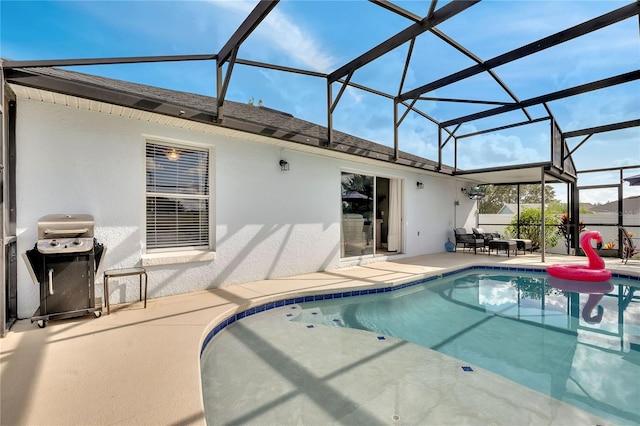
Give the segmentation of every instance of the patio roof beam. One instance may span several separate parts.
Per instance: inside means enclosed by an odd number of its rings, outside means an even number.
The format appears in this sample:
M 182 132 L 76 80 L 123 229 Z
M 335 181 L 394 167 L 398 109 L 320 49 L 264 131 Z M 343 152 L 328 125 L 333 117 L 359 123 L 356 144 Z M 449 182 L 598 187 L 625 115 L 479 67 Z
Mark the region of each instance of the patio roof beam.
M 635 127 L 640 127 L 640 119 L 632 120 L 606 125 L 566 132 L 562 134 L 563 138 L 569 138 L 579 136 L 596 134 L 597 133 L 601 133 Z
M 330 107 L 330 111 L 331 115 L 334 111 L 337 105 L 348 85 L 351 78 L 353 74 L 351 72 L 347 77 L 345 82 L 342 85 L 336 97 L 333 101 L 332 105 Z
M 237 46 L 232 52 L 231 61 L 230 59 L 223 82 L 222 75 L 222 68 L 223 64 L 218 60 L 216 69 L 217 75 L 217 96 L 216 100 L 217 108 L 217 121 L 222 122 L 224 118 L 223 106 L 226 97 L 226 93 L 229 85 L 231 76 L 235 62 L 236 57 L 238 50 Z
M 393 100 L 396 99 L 393 95 L 383 92 L 358 84 L 359 83 L 348 82 L 347 84 L 352 87 L 369 92 L 370 93 Z M 435 124 L 438 125 L 439 123 L 437 120 L 418 109 L 414 107 L 415 101 L 412 101 L 411 103 L 404 101 L 406 102 L 399 102 L 399 103 Z M 444 129 L 447 133 L 452 134 L 452 132 L 448 129 Z M 337 81 L 345 84 L 345 80 L 341 79 Z
M 512 104 L 492 109 L 446 121 L 441 123 L 442 126 L 447 127 L 452 125 L 476 120 L 512 111 L 518 109 L 522 106 L 527 107 L 572 96 L 621 84 L 640 79 L 640 70 L 636 70 L 627 73 L 562 90 L 550 93 L 526 100 L 520 102 L 520 105 Z
M 481 58 L 480 58 L 448 36 L 437 28 L 432 28 L 431 32 L 449 45 L 474 61 L 480 66 L 483 62 Z M 514 102 L 518 103 L 520 102 L 517 97 L 492 69 L 486 70 L 494 80 L 511 98 Z M 532 119 L 530 115 L 523 106 L 522 110 L 528 120 Z
M 403 17 L 418 23 L 422 18 L 419 16 L 387 0 L 369 0 L 370 2 L 386 9 Z M 434 6 L 433 2 L 431 7 L 435 7 Z
M 358 89 L 389 99 L 394 100 L 397 98 L 389 94 L 355 83 L 341 79 L 337 81 L 339 82 Z M 407 111 L 403 114 L 403 118 L 399 121 L 403 121 L 404 118 L 408 113 L 410 109 L 419 115 L 437 125 L 440 123 L 437 120 L 418 109 L 414 105 L 416 101 L 414 99 L 411 103 L 407 102 L 398 102 L 407 108 Z M 453 135 L 452 131 L 448 129 L 444 129 L 448 134 Z M 397 135 L 397 125 L 395 125 L 394 128 Z M 331 104 L 327 107 L 333 111 Z M 393 121 L 397 124 L 397 119 Z M 331 120 L 329 123 L 333 122 Z M 331 134 L 333 132 L 328 132 Z M 397 114 L 397 111 L 394 112 Z
M 430 121 L 435 124 L 439 126 L 440 125 L 439 121 L 418 109 L 410 106 L 411 105 L 406 102 L 399 102 L 403 105 L 409 108 L 410 108 L 416 113 L 424 118 L 428 119 Z M 450 130 L 445 128 L 443 130 L 451 135 L 454 133 Z
M 221 123 L 224 118 L 223 107 L 233 68 L 241 45 L 275 7 L 280 0 L 260 0 L 258 3 L 221 49 L 218 54 L 216 62 L 217 80 L 217 121 Z M 226 62 L 229 62 L 223 82 L 222 75 L 222 68 Z
M 434 12 L 430 18 L 425 18 L 403 30 L 385 41 L 329 74 L 328 79 L 330 83 L 334 82 L 348 74 L 380 57 L 410 40 L 467 9 L 481 0 L 457 0 L 449 3 Z
M 372 88 L 348 81 L 344 79 L 339 79 L 337 82 L 345 84 L 352 87 L 377 95 L 384 97 L 388 99 L 395 99 L 394 96 L 384 92 L 382 92 Z
M 578 149 L 589 139 L 593 136 L 593 134 L 589 134 L 579 143 L 571 150 L 564 156 L 562 160 L 564 161 L 568 158 Z
M 238 48 L 276 6 L 279 0 L 261 0 L 237 29 L 227 42 L 221 49 L 217 55 L 219 64 L 226 62 L 231 56 L 233 51 Z
M 410 42 L 402 74 L 398 90 L 397 96 L 399 96 L 402 92 L 406 78 L 406 76 L 408 72 L 410 61 L 415 43 L 416 38 L 412 38 Z
M 456 126 L 447 138 L 442 144 L 440 148 L 441 149 L 445 147 L 449 140 L 453 137 L 454 137 L 455 132 L 458 130 L 461 125 L 462 124 L 460 124 Z M 457 142 L 457 138 L 456 136 L 456 140 Z
M 243 59 L 236 59 L 235 63 L 242 65 L 274 70 L 279 71 L 292 73 L 310 76 L 323 78 L 327 78 L 327 74 L 314 71 L 307 70 L 296 68 L 277 65 L 255 61 Z
M 453 172 L 453 176 L 459 176 L 473 174 L 502 171 L 509 171 L 521 169 L 532 169 L 540 167 L 548 167 L 550 163 L 546 162 L 536 162 L 534 163 L 520 164 L 501 166 L 483 168 L 475 169 L 458 169 Z M 501 185 L 505 185 L 509 183 L 501 183 Z
M 328 74 L 324 73 L 296 68 L 282 66 L 260 62 L 242 59 L 236 59 L 235 63 L 237 64 L 261 68 L 270 69 L 278 71 L 287 72 L 321 78 L 327 78 Z M 394 99 L 394 96 L 378 90 L 343 79 L 340 79 L 336 82 L 352 87 L 389 99 Z
M 71 59 L 35 60 L 19 61 L 7 60 L 3 60 L 2 64 L 2 68 L 6 69 L 44 67 L 80 66 L 85 65 L 98 65 L 121 64 L 142 63 L 165 62 L 186 61 L 217 60 L 217 54 L 201 54 L 199 55 L 180 55 L 158 56 L 119 57 L 107 58 L 93 58 Z
M 396 125 L 398 126 L 403 122 L 405 118 L 408 114 L 413 108 L 414 104 L 418 101 L 414 99 L 411 103 L 412 104 L 408 105 L 405 111 L 402 115 L 397 121 L 396 119 Z
M 578 173 L 594 173 L 599 172 L 614 171 L 621 170 L 636 169 L 640 168 L 640 164 L 635 165 L 623 166 L 597 169 L 590 169 L 578 171 Z
M 636 15 L 640 14 L 640 2 L 635 2 L 618 9 L 549 36 L 488 60 L 422 86 L 401 95 L 401 100 L 410 99 L 454 83 L 497 67 L 514 61 L 584 35 L 600 29 Z
M 544 121 L 550 120 L 550 117 L 543 117 L 529 121 L 525 121 L 488 129 L 483 130 L 457 136 L 458 139 L 460 139 L 479 135 L 493 132 L 508 129 L 517 127 L 525 125 L 533 124 Z
M 461 99 L 448 98 L 430 97 L 419 97 L 414 99 L 418 100 L 431 101 L 449 102 L 460 103 L 479 104 L 490 105 L 499 105 L 501 106 L 506 105 L 510 105 L 514 104 L 510 102 L 488 101 L 479 100 Z
M 431 4 L 428 12 L 426 16 L 428 17 L 426 18 L 431 18 L 435 10 L 438 0 L 431 0 Z

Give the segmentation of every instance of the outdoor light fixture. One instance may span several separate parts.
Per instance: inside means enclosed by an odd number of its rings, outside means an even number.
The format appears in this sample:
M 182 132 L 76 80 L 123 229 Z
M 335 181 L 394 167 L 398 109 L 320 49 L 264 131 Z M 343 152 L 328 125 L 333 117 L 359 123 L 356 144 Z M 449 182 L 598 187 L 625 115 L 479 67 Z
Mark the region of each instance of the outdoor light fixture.
M 424 186 L 423 182 L 419 181 L 417 181 L 416 186 L 417 184 L 417 189 L 423 189 L 424 187 Z
M 279 162 L 279 164 L 282 172 L 283 171 L 289 171 L 289 164 L 286 160 L 282 159 Z
M 165 155 L 168 160 L 171 161 L 176 161 L 180 158 L 181 154 L 179 151 L 174 148 L 172 148 L 168 151 L 167 151 Z

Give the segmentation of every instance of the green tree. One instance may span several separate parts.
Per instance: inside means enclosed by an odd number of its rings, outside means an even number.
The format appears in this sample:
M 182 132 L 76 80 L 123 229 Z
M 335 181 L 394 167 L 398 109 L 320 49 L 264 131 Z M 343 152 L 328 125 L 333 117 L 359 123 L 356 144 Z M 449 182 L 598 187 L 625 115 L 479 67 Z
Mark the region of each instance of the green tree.
M 497 214 L 505 203 L 515 203 L 517 200 L 517 185 L 504 185 L 496 186 L 490 185 L 486 187 L 485 197 L 479 201 L 479 212 L 483 214 Z
M 514 216 L 510 224 L 505 228 L 505 232 L 508 238 L 517 238 L 518 234 L 518 226 L 520 231 L 519 238 L 530 239 L 534 250 L 540 249 L 542 241 L 542 210 L 539 208 L 526 208 L 520 214 L 518 223 L 518 215 Z M 554 247 L 558 243 L 560 236 L 557 231 L 557 226 L 558 220 L 556 215 L 545 215 L 546 229 L 545 241 L 546 247 Z
M 501 209 L 504 204 L 514 204 L 518 202 L 518 185 L 490 185 L 486 187 L 485 198 L 479 202 L 479 211 L 483 214 L 495 214 Z M 520 186 L 520 203 L 541 203 L 541 186 L 538 184 L 524 184 Z M 551 185 L 545 185 L 545 200 L 547 204 L 557 201 L 555 191 Z

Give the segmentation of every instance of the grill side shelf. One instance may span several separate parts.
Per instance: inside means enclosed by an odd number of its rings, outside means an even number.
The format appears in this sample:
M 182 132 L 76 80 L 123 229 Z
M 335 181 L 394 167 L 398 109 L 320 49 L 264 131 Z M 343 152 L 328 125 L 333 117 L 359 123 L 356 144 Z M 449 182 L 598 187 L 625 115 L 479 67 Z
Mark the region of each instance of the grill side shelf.
M 37 249 L 35 245 L 34 248 L 23 253 L 23 258 L 25 262 L 28 271 L 31 277 L 34 284 L 40 287 L 40 283 L 38 279 L 39 273 L 34 268 L 39 268 L 42 263 L 42 255 Z

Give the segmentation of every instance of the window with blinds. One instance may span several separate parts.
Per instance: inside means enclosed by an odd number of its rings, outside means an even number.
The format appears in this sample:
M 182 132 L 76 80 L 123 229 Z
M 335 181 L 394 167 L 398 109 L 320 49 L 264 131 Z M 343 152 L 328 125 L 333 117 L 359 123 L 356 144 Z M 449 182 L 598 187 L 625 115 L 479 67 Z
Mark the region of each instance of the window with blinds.
M 196 148 L 147 142 L 146 147 L 146 241 L 148 250 L 177 249 L 196 249 L 209 248 L 209 213 L 210 209 L 209 180 L 209 150 Z

